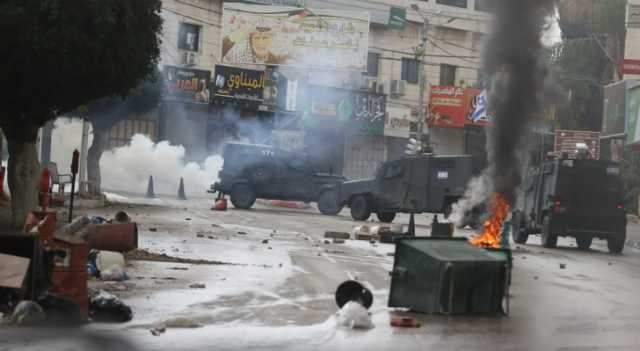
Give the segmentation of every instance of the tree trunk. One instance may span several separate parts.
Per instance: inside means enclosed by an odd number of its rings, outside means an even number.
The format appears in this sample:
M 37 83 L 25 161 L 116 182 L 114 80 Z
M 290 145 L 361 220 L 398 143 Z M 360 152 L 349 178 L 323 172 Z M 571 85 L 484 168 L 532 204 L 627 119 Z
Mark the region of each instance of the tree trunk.
M 37 134 L 37 127 L 33 133 L 28 133 L 33 135 L 33 139 L 25 141 L 11 136 L 11 131 L 7 131 L 7 138 L 9 155 L 7 176 L 9 188 L 11 196 L 12 221 L 11 225 L 15 227 L 22 227 L 28 213 L 36 208 L 38 204 L 38 184 L 41 172 L 41 168 L 37 158 L 37 154 L 35 138 Z
M 101 192 L 101 184 L 100 161 L 102 155 L 107 145 L 109 132 L 111 128 L 107 126 L 101 126 L 96 123 L 92 123 L 93 129 L 93 140 L 87 154 L 87 173 L 89 184 L 89 193 L 93 195 L 99 195 Z

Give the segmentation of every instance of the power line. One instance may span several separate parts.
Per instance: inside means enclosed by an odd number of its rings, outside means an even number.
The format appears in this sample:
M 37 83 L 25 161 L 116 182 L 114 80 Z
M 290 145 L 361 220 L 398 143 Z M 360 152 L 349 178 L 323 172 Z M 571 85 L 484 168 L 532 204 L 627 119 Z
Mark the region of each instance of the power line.
M 202 19 L 194 17 L 166 7 L 161 8 L 163 11 L 167 11 L 183 17 L 191 19 L 195 21 L 213 26 L 218 28 L 222 28 L 220 24 L 216 24 Z
M 382 56 L 378 58 L 382 60 L 393 61 L 402 62 L 402 58 L 384 57 Z M 479 67 L 473 66 L 469 66 L 455 65 L 455 67 L 466 69 L 477 70 L 481 68 Z M 426 61 L 422 61 L 422 64 L 429 66 L 435 66 L 439 67 L 442 63 L 430 62 Z
M 406 55 L 414 57 L 416 53 L 402 51 L 398 50 L 388 49 L 376 47 L 371 47 L 371 49 L 382 51 L 389 52 Z M 425 54 L 425 56 L 434 57 L 441 57 L 445 58 L 452 57 L 449 55 L 429 54 Z M 480 57 L 478 56 L 456 56 L 460 58 L 479 59 Z
M 476 64 L 476 62 L 474 62 L 456 55 L 444 49 L 438 45 L 433 41 L 430 40 L 429 42 L 435 47 L 439 49 L 447 54 L 451 55 L 451 57 L 456 58 L 471 64 Z

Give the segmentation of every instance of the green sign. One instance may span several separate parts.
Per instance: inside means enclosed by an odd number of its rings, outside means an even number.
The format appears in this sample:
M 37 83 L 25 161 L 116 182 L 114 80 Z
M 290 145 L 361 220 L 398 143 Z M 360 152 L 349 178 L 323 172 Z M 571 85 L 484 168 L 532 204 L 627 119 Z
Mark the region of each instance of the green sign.
M 627 95 L 627 143 L 636 143 L 640 141 L 640 128 L 638 128 L 638 122 L 640 122 L 640 87 L 636 87 L 628 90 Z
M 392 7 L 391 6 L 389 15 L 388 26 L 391 28 L 400 30 L 404 29 L 406 22 L 406 8 Z

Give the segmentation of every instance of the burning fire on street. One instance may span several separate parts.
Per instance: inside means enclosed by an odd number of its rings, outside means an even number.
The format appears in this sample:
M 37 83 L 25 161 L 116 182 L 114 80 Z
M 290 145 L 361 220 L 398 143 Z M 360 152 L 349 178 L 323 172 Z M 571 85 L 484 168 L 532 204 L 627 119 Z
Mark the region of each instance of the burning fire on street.
M 499 194 L 494 194 L 491 204 L 490 213 L 489 217 L 485 221 L 483 225 L 483 232 L 472 238 L 471 237 L 470 243 L 476 246 L 487 248 L 496 248 L 500 247 L 502 225 L 508 213 L 509 205 L 505 197 Z

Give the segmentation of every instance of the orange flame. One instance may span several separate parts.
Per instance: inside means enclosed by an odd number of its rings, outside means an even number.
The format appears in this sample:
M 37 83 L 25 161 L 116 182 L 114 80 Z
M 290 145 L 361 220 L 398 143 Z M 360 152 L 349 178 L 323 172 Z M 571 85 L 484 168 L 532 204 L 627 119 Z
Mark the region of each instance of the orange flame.
M 506 199 L 501 194 L 494 194 L 491 206 L 491 212 L 489 218 L 484 223 L 484 229 L 482 233 L 470 239 L 470 243 L 475 246 L 496 248 L 500 247 L 501 233 L 502 225 L 508 213 L 509 205 Z

